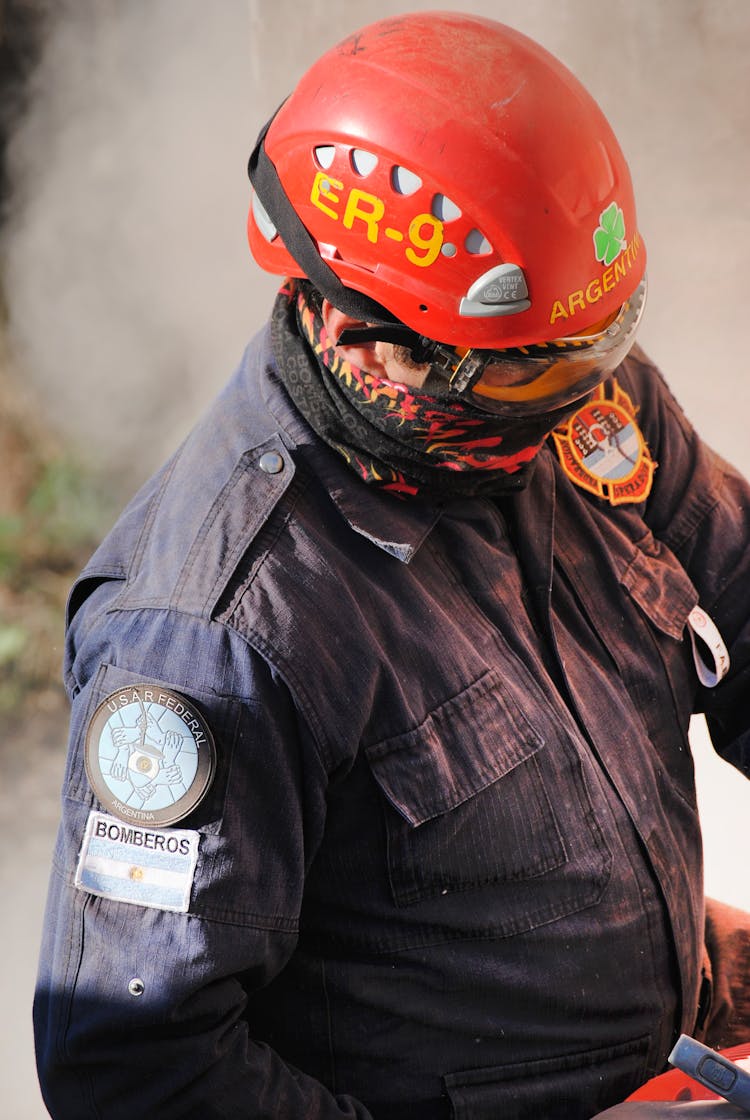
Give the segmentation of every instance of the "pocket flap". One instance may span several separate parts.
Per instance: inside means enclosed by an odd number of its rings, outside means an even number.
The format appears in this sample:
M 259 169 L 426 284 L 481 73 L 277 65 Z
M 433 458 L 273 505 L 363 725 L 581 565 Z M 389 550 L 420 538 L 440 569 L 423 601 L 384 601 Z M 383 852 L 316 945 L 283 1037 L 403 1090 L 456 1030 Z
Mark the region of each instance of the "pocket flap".
M 367 747 L 366 753 L 374 776 L 390 803 L 410 825 L 418 826 L 460 805 L 526 760 L 543 746 L 543 740 L 527 721 L 517 701 L 496 671 L 488 671 L 481 678 L 430 713 L 417 728 Z
M 682 639 L 689 614 L 698 602 L 698 593 L 686 572 L 672 552 L 653 537 L 649 537 L 639 544 L 635 555 L 621 577 L 621 582 L 644 613 L 662 632 L 678 641 Z

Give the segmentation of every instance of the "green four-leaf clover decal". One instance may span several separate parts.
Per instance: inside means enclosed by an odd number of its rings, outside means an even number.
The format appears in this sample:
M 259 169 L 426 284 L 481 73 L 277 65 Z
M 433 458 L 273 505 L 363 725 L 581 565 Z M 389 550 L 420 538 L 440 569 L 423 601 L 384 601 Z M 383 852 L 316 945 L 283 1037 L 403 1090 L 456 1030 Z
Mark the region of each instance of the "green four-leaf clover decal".
M 596 259 L 608 267 L 625 247 L 625 224 L 622 209 L 613 201 L 600 215 L 600 224 L 594 234 L 594 243 Z

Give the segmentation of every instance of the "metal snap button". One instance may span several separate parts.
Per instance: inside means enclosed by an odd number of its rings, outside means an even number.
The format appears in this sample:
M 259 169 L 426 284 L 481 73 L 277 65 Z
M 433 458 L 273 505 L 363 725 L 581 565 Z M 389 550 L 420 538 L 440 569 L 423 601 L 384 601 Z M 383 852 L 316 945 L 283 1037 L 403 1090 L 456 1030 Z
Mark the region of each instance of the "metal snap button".
M 269 474 L 276 474 L 281 472 L 284 468 L 284 458 L 277 452 L 270 451 L 263 454 L 259 461 L 259 466 L 262 471 Z
M 139 997 L 143 995 L 145 990 L 145 984 L 141 978 L 136 977 L 131 979 L 128 985 L 128 990 L 131 995 L 135 997 Z

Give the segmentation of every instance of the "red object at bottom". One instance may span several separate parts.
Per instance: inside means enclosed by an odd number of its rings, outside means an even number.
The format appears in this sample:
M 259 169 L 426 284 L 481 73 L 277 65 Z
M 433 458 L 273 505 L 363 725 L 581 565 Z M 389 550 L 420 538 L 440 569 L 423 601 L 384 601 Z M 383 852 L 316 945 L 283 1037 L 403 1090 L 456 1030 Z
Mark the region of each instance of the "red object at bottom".
M 722 1100 L 720 1096 L 706 1088 L 683 1071 L 677 1069 L 673 1069 L 648 1081 L 626 1099 L 629 1101 L 695 1101 Z M 739 1061 L 750 1056 L 750 1041 L 719 1052 L 731 1061 Z

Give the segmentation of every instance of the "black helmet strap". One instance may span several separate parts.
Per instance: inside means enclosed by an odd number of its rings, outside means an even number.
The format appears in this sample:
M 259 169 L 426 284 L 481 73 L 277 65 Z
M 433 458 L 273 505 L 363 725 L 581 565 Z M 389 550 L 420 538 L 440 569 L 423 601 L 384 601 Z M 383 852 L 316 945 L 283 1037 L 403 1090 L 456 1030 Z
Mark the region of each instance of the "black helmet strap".
M 307 277 L 324 297 L 338 309 L 360 321 L 380 323 L 399 323 L 398 319 L 378 302 L 352 288 L 345 286 L 320 255 L 315 241 L 299 217 L 284 189 L 275 167 L 265 151 L 264 138 L 274 118 L 272 117 L 261 130 L 248 163 L 248 175 L 259 199 L 282 239 L 284 245 Z

